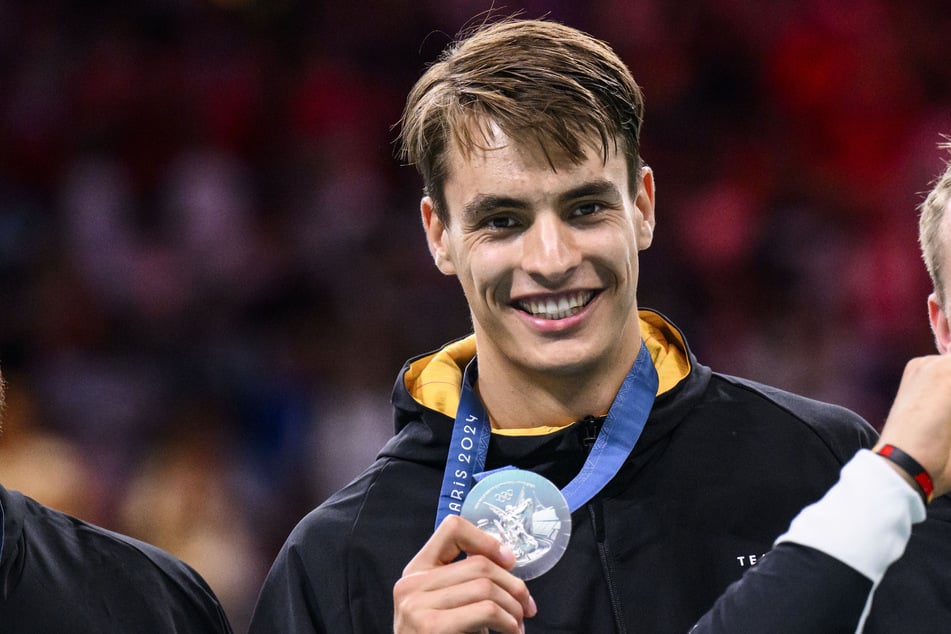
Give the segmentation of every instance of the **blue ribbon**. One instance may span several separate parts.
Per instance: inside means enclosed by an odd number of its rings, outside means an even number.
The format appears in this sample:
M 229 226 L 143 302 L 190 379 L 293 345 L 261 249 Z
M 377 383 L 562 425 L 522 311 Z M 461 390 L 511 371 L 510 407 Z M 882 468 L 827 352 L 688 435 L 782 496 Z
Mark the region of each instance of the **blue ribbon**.
M 466 367 L 463 378 L 461 394 L 453 429 L 437 511 L 436 527 L 447 515 L 460 513 L 463 502 L 471 487 L 475 474 L 483 470 L 491 433 L 491 427 L 484 409 L 473 388 L 477 372 L 476 361 L 474 357 Z
M 616 475 L 638 441 L 653 405 L 658 385 L 658 377 L 646 345 L 642 342 L 636 361 L 622 383 L 594 444 L 581 470 L 562 490 L 572 513 L 591 499 Z M 465 369 L 459 406 L 455 420 L 437 509 L 436 528 L 449 514 L 458 514 L 474 480 L 479 478 L 484 468 L 491 432 L 491 426 L 484 409 L 473 388 L 477 375 L 476 359 L 473 359 Z

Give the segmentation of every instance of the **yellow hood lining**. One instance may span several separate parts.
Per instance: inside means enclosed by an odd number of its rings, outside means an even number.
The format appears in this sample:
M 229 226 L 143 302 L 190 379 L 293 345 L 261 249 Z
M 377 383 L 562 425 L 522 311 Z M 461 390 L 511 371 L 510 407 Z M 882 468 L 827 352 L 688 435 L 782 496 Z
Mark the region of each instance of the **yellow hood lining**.
M 458 408 L 463 371 L 466 365 L 476 354 L 475 334 L 449 344 L 435 353 L 420 358 L 413 362 L 404 376 L 404 383 L 411 396 L 420 404 L 454 418 Z M 678 331 L 658 314 L 651 311 L 639 311 L 640 330 L 658 374 L 659 381 L 657 395 L 663 394 L 671 389 L 690 373 L 690 362 L 686 354 L 686 344 Z M 535 435 L 547 433 L 562 428 L 558 427 L 534 427 L 504 431 L 509 435 Z M 492 430 L 498 434 L 501 430 Z

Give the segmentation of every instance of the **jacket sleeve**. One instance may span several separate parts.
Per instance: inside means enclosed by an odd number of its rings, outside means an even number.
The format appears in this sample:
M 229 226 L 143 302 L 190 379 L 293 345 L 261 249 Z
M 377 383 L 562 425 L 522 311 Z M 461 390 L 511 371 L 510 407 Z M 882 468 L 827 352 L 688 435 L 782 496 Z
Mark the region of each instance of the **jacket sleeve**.
M 889 566 L 901 557 L 910 538 L 912 524 L 925 520 L 925 505 L 914 490 L 883 460 L 863 449 L 842 469 L 839 481 L 820 501 L 803 509 L 766 558 L 726 591 L 692 631 L 697 634 L 756 631 L 783 632 L 860 632 L 875 587 L 882 579 Z
M 248 630 L 249 634 L 272 634 L 278 632 L 290 634 L 312 634 L 323 633 L 327 631 L 315 599 L 316 595 L 305 563 L 297 546 L 289 541 L 281 550 L 268 573 L 259 595 Z
M 792 634 L 806 632 L 855 633 L 859 624 L 872 586 L 871 580 L 833 557 L 815 549 L 789 542 L 777 545 L 763 561 L 746 573 L 741 580 L 731 585 L 692 630 L 692 634 L 724 634 L 740 632 L 769 632 L 777 634 Z

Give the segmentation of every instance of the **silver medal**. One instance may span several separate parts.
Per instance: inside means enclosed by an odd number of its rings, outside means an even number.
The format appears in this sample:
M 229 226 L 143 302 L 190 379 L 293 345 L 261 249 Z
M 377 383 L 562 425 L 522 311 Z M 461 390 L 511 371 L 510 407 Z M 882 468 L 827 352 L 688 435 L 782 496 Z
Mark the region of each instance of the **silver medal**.
M 536 578 L 551 569 L 563 555 L 569 541 L 571 530 L 571 516 L 566 500 L 558 488 L 548 480 L 532 472 L 518 469 L 507 469 L 495 472 L 482 479 L 468 494 L 461 509 L 461 516 L 510 547 L 515 554 L 516 562 L 511 573 L 524 580 Z

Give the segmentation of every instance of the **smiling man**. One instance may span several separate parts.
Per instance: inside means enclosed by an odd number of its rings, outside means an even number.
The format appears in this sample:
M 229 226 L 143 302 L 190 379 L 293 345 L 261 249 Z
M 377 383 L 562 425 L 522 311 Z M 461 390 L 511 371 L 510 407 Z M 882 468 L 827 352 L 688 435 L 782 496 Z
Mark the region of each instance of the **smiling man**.
M 647 166 L 639 169 L 636 189 L 629 188 L 625 156 L 612 147 L 605 160 L 596 144 L 583 149 L 585 156 L 579 164 L 553 150 L 546 156 L 543 146 L 523 145 L 495 127 L 485 131 L 485 147 L 449 148 L 447 177 L 443 191 L 447 213 L 438 214 L 435 200 L 427 195 L 420 204 L 428 242 L 437 266 L 444 274 L 457 276 L 471 310 L 479 361 L 478 392 L 494 423 L 501 428 L 533 427 L 541 419 L 549 425 L 564 426 L 587 414 L 606 412 L 631 366 L 641 339 L 636 303 L 638 252 L 650 245 L 654 223 L 652 174 Z M 553 171 L 549 157 L 561 167 Z
M 394 387 L 396 434 L 363 474 L 304 518 L 291 534 L 268 575 L 253 617 L 251 632 L 651 632 L 686 632 L 751 565 L 761 560 L 800 509 L 818 499 L 837 479 L 844 463 L 876 440 L 872 427 L 848 410 L 712 371 L 695 358 L 678 328 L 662 314 L 638 307 L 639 253 L 650 246 L 655 224 L 655 176 L 639 157 L 643 98 L 630 72 L 606 43 L 554 22 L 509 20 L 481 26 L 450 46 L 416 83 L 407 100 L 401 131 L 404 157 L 419 170 L 425 187 L 420 210 L 429 249 L 440 272 L 457 277 L 470 307 L 474 334 L 406 362 Z M 517 549 L 501 545 L 491 533 L 519 535 Z M 531 516 L 518 515 L 530 498 Z

